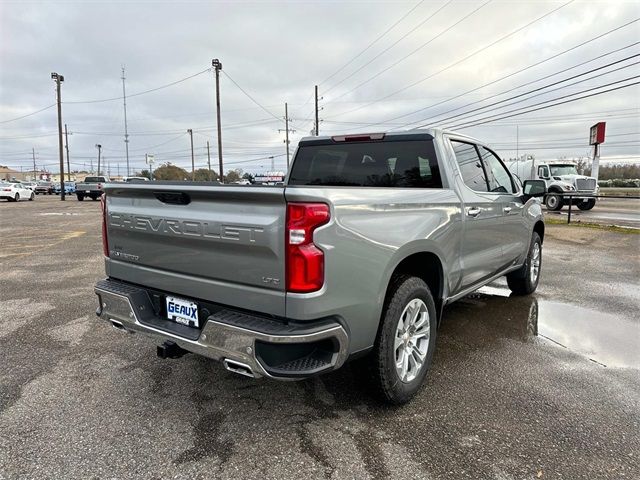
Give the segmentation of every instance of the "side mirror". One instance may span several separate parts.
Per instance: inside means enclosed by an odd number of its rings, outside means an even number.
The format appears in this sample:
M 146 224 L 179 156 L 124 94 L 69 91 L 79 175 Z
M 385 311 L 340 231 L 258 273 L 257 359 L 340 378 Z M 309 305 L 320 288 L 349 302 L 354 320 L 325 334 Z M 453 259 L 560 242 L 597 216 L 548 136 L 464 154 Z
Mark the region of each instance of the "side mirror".
M 545 181 L 541 180 L 525 180 L 523 187 L 523 195 L 529 198 L 534 197 L 543 197 L 547 192 L 546 185 Z

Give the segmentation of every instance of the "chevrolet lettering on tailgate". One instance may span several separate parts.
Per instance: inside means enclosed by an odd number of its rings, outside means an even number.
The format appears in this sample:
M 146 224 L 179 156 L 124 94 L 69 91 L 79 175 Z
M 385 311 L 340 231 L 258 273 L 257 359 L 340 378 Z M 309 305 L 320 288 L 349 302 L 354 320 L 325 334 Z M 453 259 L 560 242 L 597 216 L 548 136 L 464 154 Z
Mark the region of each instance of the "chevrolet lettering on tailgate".
M 258 242 L 264 232 L 264 228 L 248 225 L 233 225 L 214 222 L 205 222 L 171 219 L 123 214 L 109 213 L 109 226 L 164 234 L 230 240 L 251 243 Z

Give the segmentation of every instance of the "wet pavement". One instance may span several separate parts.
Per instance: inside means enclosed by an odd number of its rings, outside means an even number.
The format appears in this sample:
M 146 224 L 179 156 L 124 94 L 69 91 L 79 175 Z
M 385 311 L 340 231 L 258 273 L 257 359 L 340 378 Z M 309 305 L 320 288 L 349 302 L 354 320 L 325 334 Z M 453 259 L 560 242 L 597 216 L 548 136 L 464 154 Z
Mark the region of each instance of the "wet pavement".
M 125 335 L 96 320 L 93 284 L 102 274 L 98 203 L 61 202 L 39 196 L 34 203 L 0 204 L 0 360 L 0 478 L 276 478 L 471 478 L 519 479 L 526 478 L 640 478 L 640 315 L 640 235 L 551 225 L 545 239 L 540 291 L 530 297 L 511 297 L 502 280 L 446 308 L 432 367 L 425 386 L 410 404 L 393 409 L 374 402 L 355 365 L 309 381 L 286 383 L 248 379 L 226 372 L 216 363 L 191 354 L 177 361 L 155 358 L 155 342 L 142 336 Z

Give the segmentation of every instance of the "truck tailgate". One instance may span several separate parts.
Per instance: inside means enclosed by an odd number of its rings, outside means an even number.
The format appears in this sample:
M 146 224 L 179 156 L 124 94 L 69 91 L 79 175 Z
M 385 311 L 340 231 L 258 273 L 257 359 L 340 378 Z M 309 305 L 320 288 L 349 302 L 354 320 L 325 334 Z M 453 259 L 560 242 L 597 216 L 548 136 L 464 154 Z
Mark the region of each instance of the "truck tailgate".
M 114 278 L 119 278 L 148 287 L 222 304 L 280 315 L 285 313 L 285 267 L 284 244 L 286 207 L 283 188 L 220 186 L 180 182 L 155 182 L 151 184 L 110 184 L 106 185 L 107 231 L 109 254 L 107 261 L 107 273 Z

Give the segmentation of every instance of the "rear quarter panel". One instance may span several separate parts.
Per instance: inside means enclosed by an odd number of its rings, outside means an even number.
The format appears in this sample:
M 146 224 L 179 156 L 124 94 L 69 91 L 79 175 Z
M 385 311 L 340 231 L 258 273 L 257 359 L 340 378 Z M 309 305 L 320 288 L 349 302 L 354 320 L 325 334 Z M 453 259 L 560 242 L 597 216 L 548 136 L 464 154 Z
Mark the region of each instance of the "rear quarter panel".
M 325 283 L 321 291 L 310 294 L 287 294 L 286 309 L 288 318 L 307 320 L 327 315 L 336 315 L 342 317 L 351 335 L 351 353 L 370 347 L 374 343 L 388 282 L 396 266 L 409 255 L 420 252 L 432 252 L 440 258 L 445 270 L 445 292 L 451 282 L 455 283 L 460 275 L 458 255 L 461 223 L 460 201 L 456 193 L 449 189 L 318 187 L 287 187 L 285 194 L 287 201 L 329 202 L 331 211 L 331 222 L 315 231 L 314 241 L 325 253 Z

